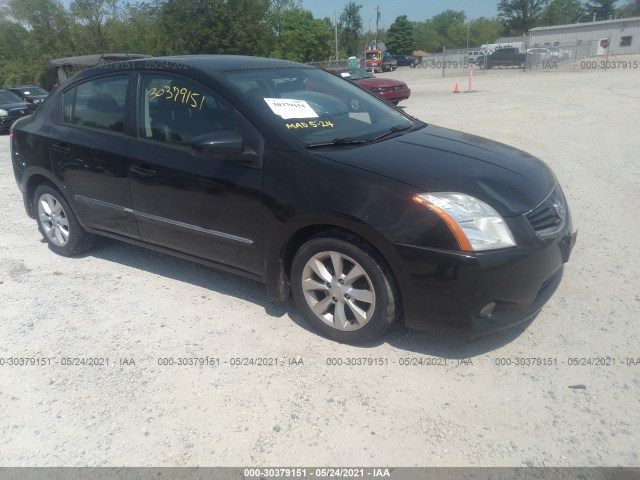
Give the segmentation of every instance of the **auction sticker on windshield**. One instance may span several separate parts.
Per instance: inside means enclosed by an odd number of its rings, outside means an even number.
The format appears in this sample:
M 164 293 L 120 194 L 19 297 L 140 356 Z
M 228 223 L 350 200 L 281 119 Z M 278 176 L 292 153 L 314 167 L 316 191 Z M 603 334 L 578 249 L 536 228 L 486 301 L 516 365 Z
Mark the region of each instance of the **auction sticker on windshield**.
M 274 113 L 284 119 L 301 118 L 317 118 L 318 116 L 311 106 L 306 101 L 293 99 L 268 98 L 264 98 L 265 101 Z

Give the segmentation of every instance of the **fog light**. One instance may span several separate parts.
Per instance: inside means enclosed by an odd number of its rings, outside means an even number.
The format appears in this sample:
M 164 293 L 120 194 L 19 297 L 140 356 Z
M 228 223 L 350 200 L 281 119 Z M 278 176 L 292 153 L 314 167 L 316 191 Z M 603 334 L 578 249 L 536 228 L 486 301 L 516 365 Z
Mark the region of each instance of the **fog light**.
M 479 318 L 486 318 L 490 316 L 493 312 L 495 308 L 496 304 L 496 303 L 492 301 L 484 306 L 480 311 L 478 315 Z

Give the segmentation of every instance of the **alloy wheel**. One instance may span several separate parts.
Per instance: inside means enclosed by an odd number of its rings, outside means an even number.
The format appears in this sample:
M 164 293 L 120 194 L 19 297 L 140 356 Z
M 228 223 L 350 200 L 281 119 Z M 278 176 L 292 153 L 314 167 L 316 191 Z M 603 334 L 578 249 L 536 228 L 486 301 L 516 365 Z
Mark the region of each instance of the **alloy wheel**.
M 305 264 L 302 275 L 301 284 L 305 299 L 309 307 L 316 317 L 331 327 L 343 331 L 353 331 L 361 328 L 368 323 L 375 311 L 376 296 L 371 279 L 362 266 L 352 258 L 342 253 L 334 251 L 323 251 L 312 256 Z
M 38 201 L 38 211 L 39 219 L 45 234 L 52 243 L 58 246 L 65 246 L 69 240 L 69 221 L 61 203 L 52 195 L 46 193 L 41 195 Z

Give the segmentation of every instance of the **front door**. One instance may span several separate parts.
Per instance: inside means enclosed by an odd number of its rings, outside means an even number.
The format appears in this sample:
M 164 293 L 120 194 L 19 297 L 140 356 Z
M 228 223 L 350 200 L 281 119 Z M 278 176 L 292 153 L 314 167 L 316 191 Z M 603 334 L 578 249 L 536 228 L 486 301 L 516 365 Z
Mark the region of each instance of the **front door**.
M 211 90 L 187 78 L 165 73 L 142 73 L 139 79 L 137 100 L 138 136 L 129 143 L 127 154 L 130 162 L 130 178 L 134 210 L 142 239 L 147 242 L 236 268 L 259 276 L 262 272 L 261 248 L 262 228 L 262 164 L 246 165 L 227 160 L 196 157 L 190 153 L 190 143 L 195 137 L 216 131 L 237 131 L 247 144 L 262 156 L 262 139 L 256 130 L 234 109 Z

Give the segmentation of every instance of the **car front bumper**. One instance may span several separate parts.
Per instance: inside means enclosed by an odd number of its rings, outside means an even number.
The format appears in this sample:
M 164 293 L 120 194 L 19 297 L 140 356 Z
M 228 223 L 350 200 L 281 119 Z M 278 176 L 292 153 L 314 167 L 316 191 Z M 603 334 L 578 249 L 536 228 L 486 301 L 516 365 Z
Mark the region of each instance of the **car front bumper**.
M 0 132 L 8 132 L 13 123 L 17 120 L 32 113 L 31 111 L 27 111 L 24 115 L 14 115 L 4 116 L 0 117 Z
M 570 222 L 563 232 L 534 246 L 520 246 L 512 248 L 479 253 L 453 252 L 401 244 L 394 245 L 403 261 L 401 281 L 405 325 L 411 328 L 450 331 L 473 335 L 491 333 L 517 324 L 533 318 L 551 297 L 561 282 L 564 265 L 568 260 L 576 240 L 577 232 L 572 232 Z M 480 311 L 491 302 L 495 302 L 495 308 L 491 314 L 482 318 Z
M 377 95 L 386 100 L 390 102 L 395 102 L 405 100 L 410 97 L 411 91 L 408 87 L 407 89 L 396 90 L 384 92 L 373 92 Z

